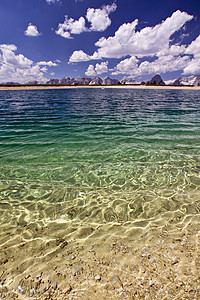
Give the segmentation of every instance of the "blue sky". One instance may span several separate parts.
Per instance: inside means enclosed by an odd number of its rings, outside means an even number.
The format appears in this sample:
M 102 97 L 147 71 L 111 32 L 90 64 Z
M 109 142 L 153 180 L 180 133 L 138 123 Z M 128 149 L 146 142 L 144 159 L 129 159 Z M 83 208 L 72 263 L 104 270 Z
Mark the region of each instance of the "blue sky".
M 42 83 L 51 78 L 108 76 L 115 78 L 131 77 L 137 80 L 146 80 L 158 73 L 165 80 L 176 78 L 180 76 L 189 76 L 195 74 L 200 74 L 200 4 L 199 0 L 138 1 L 132 0 L 12 0 L 1 0 L 0 7 L 0 58 L 1 62 L 0 69 L 0 82 L 14 81 L 22 83 L 36 80 Z

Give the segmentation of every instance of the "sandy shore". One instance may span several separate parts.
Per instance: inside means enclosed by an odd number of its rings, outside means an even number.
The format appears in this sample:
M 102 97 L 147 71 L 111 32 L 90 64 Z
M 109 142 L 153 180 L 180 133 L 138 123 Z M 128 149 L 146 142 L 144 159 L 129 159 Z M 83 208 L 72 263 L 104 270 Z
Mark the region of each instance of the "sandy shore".
M 0 91 L 9 90 L 36 90 L 55 89 L 78 89 L 82 88 L 87 89 L 87 88 L 100 89 L 112 89 L 110 88 L 119 89 L 159 89 L 164 90 L 162 89 L 173 90 L 200 90 L 200 86 L 190 86 L 192 87 L 186 86 L 151 86 L 137 85 L 139 86 L 133 85 L 129 85 L 109 86 L 63 86 L 55 86 L 51 85 L 53 86 L 9 86 L 11 87 L 0 86 Z
M 68 227 L 64 224 L 53 223 L 46 226 L 35 224 L 20 226 L 14 232 L 10 227 L 10 241 L 5 240 L 8 232 L 2 232 L 1 236 L 0 283 L 0 299 L 53 299 L 57 300 L 70 299 L 159 299 L 200 299 L 200 215 L 188 216 L 180 223 L 178 218 L 169 219 L 164 226 L 158 227 L 154 226 L 133 228 L 128 224 L 106 224 L 102 226 L 81 226 L 78 230 Z

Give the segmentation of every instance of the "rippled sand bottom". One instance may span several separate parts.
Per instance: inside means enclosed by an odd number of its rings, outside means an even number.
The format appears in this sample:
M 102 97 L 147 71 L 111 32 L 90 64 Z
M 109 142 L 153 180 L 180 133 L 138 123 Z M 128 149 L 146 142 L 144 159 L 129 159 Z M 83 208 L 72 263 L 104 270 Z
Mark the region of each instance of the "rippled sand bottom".
M 1 216 L 0 229 L 1 233 L 0 242 L 0 295 L 2 299 L 200 299 L 200 288 L 200 200 L 199 177 L 190 178 L 190 184 L 181 189 L 176 185 L 159 189 L 152 187 L 152 189 L 123 187 L 116 190 L 116 186 L 112 186 L 112 190 L 107 189 L 71 188 L 57 185 L 47 186 L 36 184 L 27 184 L 15 181 L 1 181 L 1 193 L 0 212 Z

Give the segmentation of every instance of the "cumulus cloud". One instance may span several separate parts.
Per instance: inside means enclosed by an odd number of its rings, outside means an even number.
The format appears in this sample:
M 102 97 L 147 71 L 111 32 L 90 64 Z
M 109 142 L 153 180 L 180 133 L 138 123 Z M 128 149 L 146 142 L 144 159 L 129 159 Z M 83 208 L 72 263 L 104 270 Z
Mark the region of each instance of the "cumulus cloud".
M 70 64 L 72 62 L 90 61 L 89 60 L 91 59 L 90 56 L 85 53 L 81 50 L 76 50 L 76 52 L 75 50 L 69 59 Z
M 0 51 L 1 55 L 0 62 L 1 63 L 0 68 L 0 82 L 6 82 L 11 81 L 16 82 L 23 83 L 36 80 L 39 82 L 46 82 L 47 79 L 44 76 L 44 72 L 47 72 L 47 67 L 52 65 L 49 61 L 48 63 L 47 61 L 45 65 L 44 62 L 35 63 L 31 60 L 26 57 L 22 54 L 16 54 L 15 51 L 17 51 L 17 47 L 15 45 L 9 44 L 4 44 L 0 45 Z
M 192 58 L 194 59 L 190 60 L 186 67 L 184 68 L 183 73 L 184 75 L 193 74 L 200 74 L 200 58 Z
M 137 19 L 130 23 L 122 24 L 115 33 L 115 35 L 107 38 L 103 37 L 98 40 L 95 44 L 98 48 L 92 55 L 89 55 L 80 50 L 73 53 L 70 58 L 70 62 L 75 62 L 86 61 L 105 58 L 126 58 L 119 62 L 112 71 L 112 75 L 125 74 L 130 75 L 134 77 L 148 74 L 163 73 L 183 70 L 183 74 L 196 74 L 200 73 L 200 35 L 189 45 L 180 44 L 175 44 L 173 38 L 173 34 L 178 31 L 189 21 L 193 19 L 193 16 L 179 10 L 178 10 L 169 17 L 160 23 L 152 27 L 146 27 L 140 30 L 137 30 L 138 21 Z M 88 76 L 94 76 L 99 74 L 97 68 L 101 69 L 102 64 L 97 64 L 94 66 L 90 64 L 85 74 Z
M 86 70 L 85 75 L 89 77 L 96 76 L 96 72 L 94 66 L 93 65 L 89 65 L 87 71 Z
M 37 65 L 42 66 L 47 66 L 51 67 L 58 66 L 58 62 L 54 62 L 50 61 L 46 62 L 48 61 L 41 61 L 37 63 Z
M 136 27 L 138 23 L 137 19 L 130 23 L 124 24 L 120 26 L 113 37 L 107 38 L 103 37 L 94 44 L 99 47 L 98 52 L 101 57 L 112 58 L 120 58 L 127 55 L 135 55 L 139 57 L 148 56 L 154 56 L 157 52 L 169 47 L 170 39 L 173 34 L 177 31 L 181 29 L 184 24 L 189 21 L 194 17 L 182 11 L 178 10 L 173 13 L 171 17 L 169 17 L 161 23 L 153 27 L 146 27 L 139 31 L 136 31 Z
M 89 65 L 87 71 L 85 73 L 86 76 L 94 76 L 99 75 L 105 73 L 109 72 L 108 71 L 108 61 L 104 62 L 100 63 L 102 64 L 97 63 L 95 67 L 93 65 Z
M 112 75 L 125 74 L 134 75 L 138 68 L 138 64 L 139 60 L 134 56 L 130 57 L 132 58 L 128 58 L 126 59 L 121 61 L 115 68 L 114 73 L 113 71 Z
M 114 3 L 111 5 L 103 6 L 102 9 L 100 9 L 88 8 L 86 15 L 87 20 L 91 23 L 90 31 L 103 31 L 108 27 L 110 26 L 111 22 L 110 17 L 109 19 L 109 14 L 115 11 L 117 7 L 115 3 Z
M 61 0 L 46 0 L 46 2 L 50 4 L 53 3 L 59 2 Z
M 169 54 L 167 55 L 162 55 L 157 58 L 152 62 L 148 61 L 144 61 L 139 64 L 139 59 L 138 59 L 134 56 L 127 59 L 123 60 L 116 66 L 112 75 L 125 74 L 130 75 L 135 77 L 141 75 L 151 74 L 171 72 L 185 69 L 190 62 L 190 57 L 187 55 L 183 56 L 181 55 L 177 55 Z
M 183 73 L 184 75 L 193 74 L 199 74 L 200 72 L 200 38 L 200 34 L 185 50 L 185 54 L 191 55 L 192 57 L 192 58 L 189 62 L 187 66 L 184 68 Z
M 115 3 L 111 5 L 104 6 L 100 9 L 88 8 L 86 15 L 86 19 L 91 23 L 91 27 L 87 28 L 85 24 L 86 22 L 85 18 L 82 16 L 77 20 L 70 18 L 66 15 L 65 18 L 64 23 L 59 23 L 58 28 L 55 32 L 59 35 L 63 37 L 68 39 L 72 38 L 71 34 L 79 34 L 83 32 L 90 31 L 103 31 L 109 26 L 110 26 L 111 22 L 110 18 L 108 16 L 111 12 L 115 11 L 117 7 Z
M 114 69 L 113 73 L 114 75 L 119 74 L 126 74 L 134 76 L 144 75 L 147 74 L 164 73 L 183 70 L 182 75 L 196 74 L 200 74 L 200 36 L 198 36 L 189 46 L 183 45 L 173 45 L 169 47 L 157 52 L 155 60 L 152 62 L 148 61 L 144 61 L 139 64 L 139 60 L 134 56 L 121 61 Z
M 184 46 L 174 45 L 170 48 L 171 37 L 175 32 L 181 29 L 186 22 L 190 21 L 194 17 L 182 11 L 178 10 L 175 12 L 163 22 L 152 27 L 146 27 L 139 31 L 135 30 L 138 24 L 138 20 L 136 18 L 132 23 L 128 23 L 122 24 L 116 32 L 114 36 L 106 38 L 104 37 L 100 38 L 95 44 L 99 49 L 89 58 L 93 60 L 95 55 L 97 59 L 101 58 L 121 58 L 125 56 L 136 56 L 139 58 L 147 56 L 159 56 L 163 53 L 172 54 L 172 53 L 177 54 L 185 51 Z
M 190 59 L 188 56 L 177 56 L 169 55 L 167 56 L 162 56 L 157 59 L 153 62 L 151 62 L 145 61 L 141 63 L 136 73 L 138 73 L 138 75 L 148 74 L 163 73 L 176 71 L 184 69 L 187 65 L 189 63 Z
M 108 72 L 108 68 L 107 64 L 108 66 L 108 61 L 104 62 L 103 62 L 100 64 L 97 63 L 95 69 L 96 73 L 99 74 L 105 73 Z
M 196 58 L 198 57 L 199 59 L 200 55 L 200 34 L 187 48 L 185 51 L 186 54 L 191 54 Z
M 64 23 L 59 23 L 58 28 L 57 32 L 55 33 L 65 38 L 69 38 L 68 39 L 72 38 L 71 34 L 79 34 L 82 32 L 87 31 L 87 29 L 85 26 L 85 19 L 82 17 L 81 17 L 77 20 L 75 20 L 72 18 L 69 19 L 67 15 L 66 14 Z
M 48 70 L 46 66 L 41 68 L 40 67 L 40 71 L 45 72 L 49 71 Z
M 92 60 L 97 60 L 101 59 L 101 58 L 97 52 L 94 52 L 91 56 L 87 54 L 81 50 L 77 50 L 73 52 L 69 59 L 69 63 L 78 62 L 80 62 Z
M 37 27 L 36 26 L 31 24 L 30 22 L 29 24 L 25 32 L 24 31 L 25 35 L 29 36 L 33 36 L 33 37 L 41 35 L 41 33 L 39 33 Z

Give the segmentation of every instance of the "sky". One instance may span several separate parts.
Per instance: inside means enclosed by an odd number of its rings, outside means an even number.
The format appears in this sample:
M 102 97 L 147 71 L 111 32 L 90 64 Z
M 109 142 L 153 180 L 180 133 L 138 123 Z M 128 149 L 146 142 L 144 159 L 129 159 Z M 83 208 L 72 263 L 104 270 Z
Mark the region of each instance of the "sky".
M 32 81 L 45 82 L 51 78 L 76 77 L 93 77 L 97 76 L 104 77 L 108 76 L 119 80 L 125 77 L 132 78 L 139 81 L 151 79 L 155 74 L 160 74 L 164 81 L 182 76 L 200 75 L 200 0 L 194 0 L 153 0 L 149 1 L 141 0 L 36 0 L 0 0 L 0 83 L 11 82 L 27 83 Z

